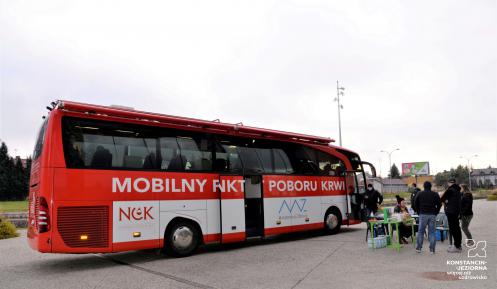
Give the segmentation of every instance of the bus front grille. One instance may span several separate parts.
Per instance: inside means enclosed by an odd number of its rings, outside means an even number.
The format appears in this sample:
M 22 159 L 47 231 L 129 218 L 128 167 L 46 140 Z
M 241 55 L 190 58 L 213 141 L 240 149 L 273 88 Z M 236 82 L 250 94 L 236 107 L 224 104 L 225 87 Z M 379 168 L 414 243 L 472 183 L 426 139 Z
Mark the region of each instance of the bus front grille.
M 78 247 L 99 248 L 108 247 L 108 237 L 109 233 L 108 218 L 108 206 L 80 206 L 78 207 L 59 207 L 57 213 L 57 228 L 65 244 L 70 247 Z

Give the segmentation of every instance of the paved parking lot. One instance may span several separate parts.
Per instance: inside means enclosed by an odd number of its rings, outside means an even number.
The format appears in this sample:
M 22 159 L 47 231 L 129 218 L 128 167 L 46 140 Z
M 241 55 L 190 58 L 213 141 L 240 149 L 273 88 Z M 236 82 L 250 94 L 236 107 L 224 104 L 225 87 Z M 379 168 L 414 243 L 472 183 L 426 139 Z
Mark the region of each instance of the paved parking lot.
M 318 232 L 283 236 L 270 240 L 221 247 L 217 246 L 202 248 L 198 254 L 187 258 L 177 259 L 166 257 L 155 250 L 108 254 L 69 255 L 43 254 L 31 250 L 26 243 L 24 230 L 22 237 L 0 241 L 0 288 L 208 288 L 434 288 L 495 288 L 497 281 L 497 202 L 475 201 L 474 210 L 476 214 L 471 227 L 475 240 L 487 240 L 486 257 L 469 258 L 466 249 L 460 254 L 446 254 L 447 242 L 437 244 L 437 254 L 431 256 L 426 250 L 421 254 L 416 254 L 412 245 L 405 245 L 399 253 L 391 249 L 369 250 L 365 242 L 365 225 L 345 227 L 340 234 L 332 236 L 324 235 Z M 487 276 L 488 280 L 450 280 L 445 273 L 459 270 L 453 261 L 476 260 L 485 261 L 487 270 L 471 270 L 471 276 L 482 275 Z

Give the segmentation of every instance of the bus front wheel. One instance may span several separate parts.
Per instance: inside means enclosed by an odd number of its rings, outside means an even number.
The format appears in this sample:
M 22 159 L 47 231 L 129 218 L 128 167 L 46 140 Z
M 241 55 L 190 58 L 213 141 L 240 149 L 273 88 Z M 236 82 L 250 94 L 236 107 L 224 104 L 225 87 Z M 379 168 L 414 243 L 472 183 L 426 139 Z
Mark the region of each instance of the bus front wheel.
M 180 221 L 174 224 L 173 224 L 166 234 L 165 239 L 165 250 L 168 255 L 176 257 L 185 257 L 191 255 L 197 248 L 199 244 L 199 233 L 197 229 L 191 222 L 184 221 Z
M 335 234 L 339 232 L 341 226 L 342 220 L 341 214 L 339 210 L 335 207 L 329 208 L 325 216 L 324 223 L 326 232 L 330 234 Z

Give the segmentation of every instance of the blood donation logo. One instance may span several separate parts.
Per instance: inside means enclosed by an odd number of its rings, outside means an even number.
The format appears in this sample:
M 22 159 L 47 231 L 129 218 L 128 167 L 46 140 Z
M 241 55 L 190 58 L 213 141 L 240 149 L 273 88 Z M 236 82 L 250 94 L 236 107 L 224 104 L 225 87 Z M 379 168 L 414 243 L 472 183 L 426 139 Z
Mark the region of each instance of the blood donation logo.
M 281 214 L 282 212 L 287 210 L 290 213 L 294 212 L 293 211 L 299 209 L 297 210 L 301 213 L 307 212 L 306 208 L 305 210 L 305 205 L 307 201 L 307 199 L 303 198 L 302 199 L 288 200 L 283 200 L 278 213 Z

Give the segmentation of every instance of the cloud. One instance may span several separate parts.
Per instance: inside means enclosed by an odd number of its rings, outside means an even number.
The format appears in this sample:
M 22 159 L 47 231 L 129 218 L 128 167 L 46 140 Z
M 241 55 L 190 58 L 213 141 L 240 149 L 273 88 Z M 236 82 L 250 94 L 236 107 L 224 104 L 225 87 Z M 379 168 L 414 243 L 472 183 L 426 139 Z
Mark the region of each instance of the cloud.
M 403 2 L 393 1 L 351 1 L 343 2 L 315 1 L 222 1 L 138 2 L 87 1 L 81 2 L 51 1 L 41 3 L 37 1 L 18 2 L 2 1 L 0 21 L 2 45 L 1 60 L 0 138 L 22 155 L 30 154 L 44 108 L 50 101 L 60 98 L 107 105 L 120 104 L 143 110 L 208 119 L 219 119 L 229 122 L 333 137 L 338 140 L 337 109 L 335 101 L 337 79 L 345 88 L 342 116 L 344 146 L 361 153 L 362 157 L 386 168 L 386 157 L 378 151 L 400 147 L 394 155 L 394 162 L 430 161 L 432 170 L 438 171 L 462 163 L 458 155 L 478 153 L 481 157 L 474 161 L 479 166 L 495 165 L 497 122 L 494 110 L 497 106 L 496 5 L 493 1 L 469 1 L 430 1 Z

